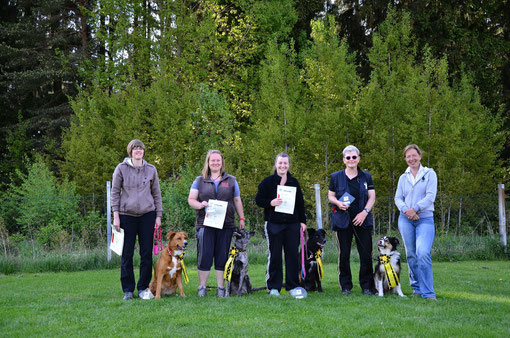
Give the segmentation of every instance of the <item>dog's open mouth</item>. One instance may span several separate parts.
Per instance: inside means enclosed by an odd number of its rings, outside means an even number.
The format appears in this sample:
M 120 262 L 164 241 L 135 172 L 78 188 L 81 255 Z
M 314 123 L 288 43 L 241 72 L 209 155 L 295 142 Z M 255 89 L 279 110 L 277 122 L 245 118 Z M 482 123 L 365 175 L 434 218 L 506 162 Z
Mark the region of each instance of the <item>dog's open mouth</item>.
M 324 248 L 325 243 L 316 242 L 317 245 L 322 248 L 323 246 Z
M 186 250 L 186 246 L 182 247 L 179 245 L 177 245 L 178 249 L 184 251 Z

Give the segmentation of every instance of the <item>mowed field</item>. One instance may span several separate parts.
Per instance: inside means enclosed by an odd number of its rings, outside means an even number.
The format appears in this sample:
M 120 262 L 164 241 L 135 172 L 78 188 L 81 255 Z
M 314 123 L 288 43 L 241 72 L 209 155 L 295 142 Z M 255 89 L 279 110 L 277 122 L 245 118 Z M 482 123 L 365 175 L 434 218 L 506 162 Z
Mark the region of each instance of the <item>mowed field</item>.
M 279 297 L 271 297 L 264 291 L 257 291 L 247 296 L 218 299 L 212 289 L 204 299 L 196 297 L 197 279 L 195 267 L 189 267 L 190 283 L 185 286 L 186 298 L 174 296 L 148 301 L 137 299 L 123 302 L 118 269 L 64 273 L 49 273 L 0 276 L 0 336 L 144 336 L 151 337 L 236 336 L 327 337 L 362 336 L 471 336 L 510 337 L 510 261 L 469 261 L 462 262 L 434 263 L 435 285 L 438 301 L 431 301 L 413 297 L 402 298 L 392 294 L 383 298 L 362 295 L 357 280 L 358 264 L 352 263 L 355 287 L 351 296 L 342 295 L 338 286 L 336 264 L 325 264 L 324 293 L 310 293 L 306 299 L 297 300 L 284 293 Z M 255 287 L 264 285 L 265 265 L 250 265 L 249 273 Z M 403 292 L 408 295 L 412 292 L 407 277 L 407 265 L 403 264 Z

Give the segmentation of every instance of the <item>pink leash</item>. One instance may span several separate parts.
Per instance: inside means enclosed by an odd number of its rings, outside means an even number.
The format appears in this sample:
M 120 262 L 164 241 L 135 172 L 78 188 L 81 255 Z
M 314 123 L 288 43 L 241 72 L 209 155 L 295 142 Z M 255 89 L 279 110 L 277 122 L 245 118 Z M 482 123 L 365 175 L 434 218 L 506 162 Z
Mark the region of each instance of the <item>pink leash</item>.
M 300 228 L 301 247 L 301 272 L 303 280 L 306 276 L 305 263 L 305 251 L 307 254 L 307 234 L 301 229 Z
M 154 236 L 154 255 L 158 255 L 159 252 L 162 251 L 163 247 L 162 246 L 162 242 L 161 227 L 155 227 Z

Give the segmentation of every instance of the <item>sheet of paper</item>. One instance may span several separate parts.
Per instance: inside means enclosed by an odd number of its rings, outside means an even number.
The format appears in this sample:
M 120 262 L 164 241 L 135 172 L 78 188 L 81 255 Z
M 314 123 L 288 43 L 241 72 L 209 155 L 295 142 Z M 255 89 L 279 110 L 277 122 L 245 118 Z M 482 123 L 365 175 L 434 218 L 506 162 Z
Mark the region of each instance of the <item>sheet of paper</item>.
M 275 212 L 285 213 L 289 214 L 293 214 L 295 205 L 296 194 L 297 188 L 295 187 L 278 185 L 277 190 L 277 197 L 281 198 L 284 202 L 280 205 L 275 207 Z
M 112 234 L 110 246 L 110 250 L 111 250 L 117 254 L 117 255 L 122 256 L 124 239 L 124 229 L 120 228 L 120 232 L 117 232 L 115 228 L 113 226 L 112 229 Z
M 212 199 L 208 201 L 209 206 L 207 207 L 204 221 L 204 225 L 215 228 L 222 229 L 224 222 L 226 214 L 228 203 L 227 201 L 213 200 Z

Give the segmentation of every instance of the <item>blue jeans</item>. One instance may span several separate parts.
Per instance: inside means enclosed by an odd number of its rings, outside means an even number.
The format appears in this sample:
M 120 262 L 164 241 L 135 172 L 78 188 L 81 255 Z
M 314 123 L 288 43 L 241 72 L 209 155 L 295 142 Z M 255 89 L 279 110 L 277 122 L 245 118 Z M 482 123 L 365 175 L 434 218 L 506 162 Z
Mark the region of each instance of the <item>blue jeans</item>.
M 400 215 L 398 221 L 398 226 L 404 242 L 409 270 L 409 274 L 410 284 L 413 289 L 414 293 L 421 294 L 423 298 L 435 297 L 433 282 L 433 276 L 431 256 L 431 249 L 434 239 L 435 233 L 435 229 L 433 217 L 420 219 L 416 221 L 409 220 L 406 216 Z

